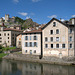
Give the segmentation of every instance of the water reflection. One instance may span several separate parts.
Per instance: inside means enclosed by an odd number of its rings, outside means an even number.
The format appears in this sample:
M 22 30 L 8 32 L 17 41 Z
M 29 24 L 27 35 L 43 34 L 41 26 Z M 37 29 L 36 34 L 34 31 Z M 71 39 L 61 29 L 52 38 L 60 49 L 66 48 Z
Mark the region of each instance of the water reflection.
M 10 61 L 6 60 L 2 60 L 1 62 L 0 60 L 0 75 L 75 75 L 75 67 L 73 66 L 64 66 L 56 65 L 42 64 L 32 63 L 22 62 L 16 61 L 12 61 L 8 60 Z

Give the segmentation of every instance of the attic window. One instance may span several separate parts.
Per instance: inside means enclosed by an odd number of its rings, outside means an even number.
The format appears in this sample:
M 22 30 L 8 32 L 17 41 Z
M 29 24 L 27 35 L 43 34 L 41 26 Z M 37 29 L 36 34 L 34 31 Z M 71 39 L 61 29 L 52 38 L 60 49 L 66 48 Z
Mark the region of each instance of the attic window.
M 56 22 L 53 22 L 53 27 L 57 26 L 56 25 Z

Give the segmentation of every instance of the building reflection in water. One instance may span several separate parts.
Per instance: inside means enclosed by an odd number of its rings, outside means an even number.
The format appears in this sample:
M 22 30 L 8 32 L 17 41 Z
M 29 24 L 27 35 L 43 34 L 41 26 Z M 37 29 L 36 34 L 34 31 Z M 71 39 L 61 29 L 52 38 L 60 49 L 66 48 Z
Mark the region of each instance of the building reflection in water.
M 54 65 L 44 64 L 30 63 L 24 62 L 14 61 L 2 60 L 2 62 L 0 62 L 0 75 L 75 75 L 75 67 L 73 66 L 66 66 Z

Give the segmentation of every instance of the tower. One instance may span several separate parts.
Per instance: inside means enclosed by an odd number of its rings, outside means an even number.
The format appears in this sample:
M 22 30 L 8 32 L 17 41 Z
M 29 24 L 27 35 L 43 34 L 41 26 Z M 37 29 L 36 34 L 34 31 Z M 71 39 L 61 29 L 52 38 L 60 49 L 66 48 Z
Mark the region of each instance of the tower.
M 5 22 L 8 22 L 9 20 L 9 15 L 7 14 L 5 14 Z

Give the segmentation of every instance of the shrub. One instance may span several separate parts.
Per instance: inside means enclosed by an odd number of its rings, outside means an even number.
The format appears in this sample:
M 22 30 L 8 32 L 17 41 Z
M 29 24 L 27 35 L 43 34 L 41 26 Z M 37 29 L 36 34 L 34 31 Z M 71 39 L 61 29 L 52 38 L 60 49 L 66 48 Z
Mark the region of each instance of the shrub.
M 2 46 L 0 44 L 0 49 L 2 49 Z

